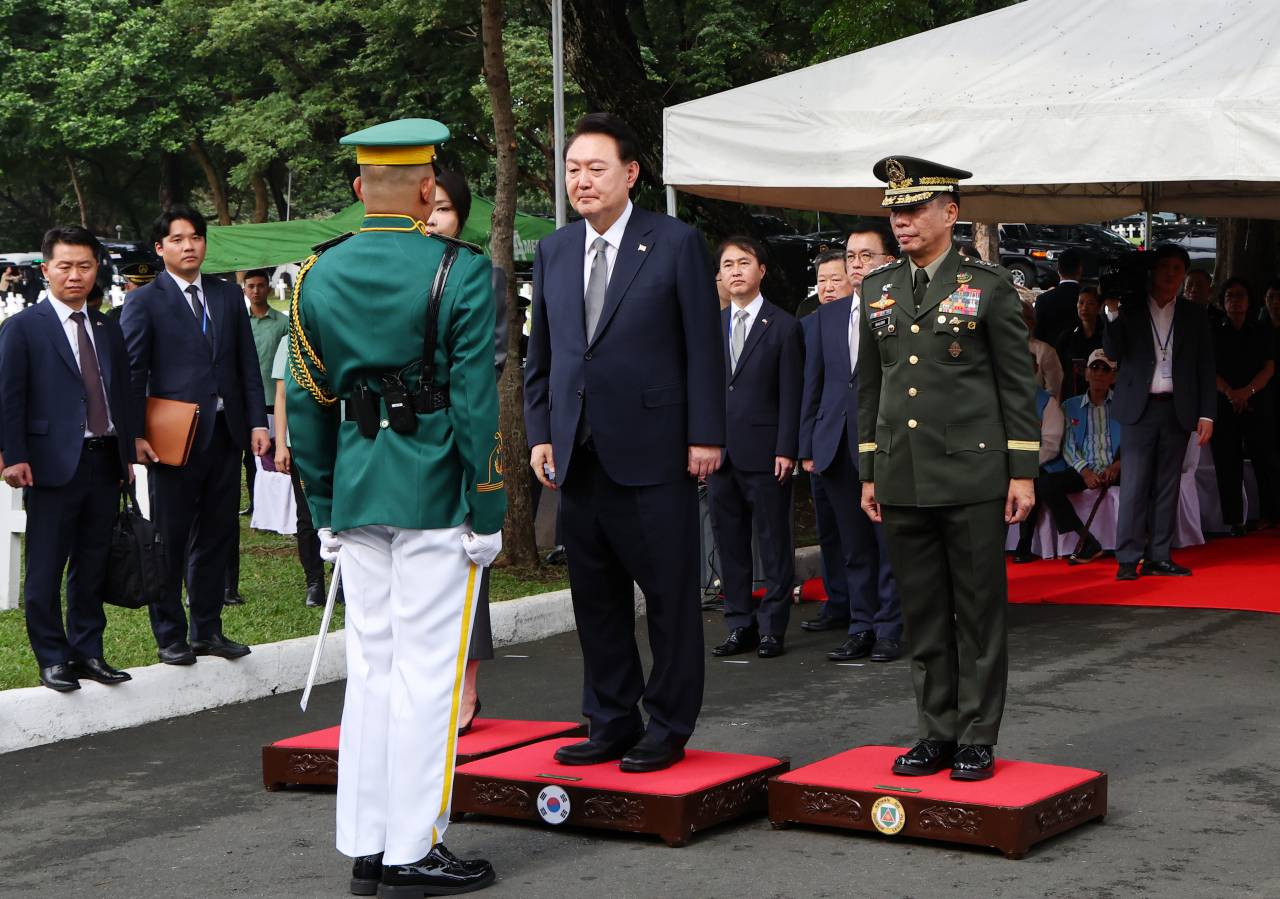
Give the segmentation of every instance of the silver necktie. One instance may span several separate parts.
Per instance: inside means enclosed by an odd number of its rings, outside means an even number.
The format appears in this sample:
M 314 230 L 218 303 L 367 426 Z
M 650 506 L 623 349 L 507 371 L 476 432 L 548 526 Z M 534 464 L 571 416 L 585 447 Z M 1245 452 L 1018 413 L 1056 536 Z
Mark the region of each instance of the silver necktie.
M 602 237 L 597 237 L 592 244 L 592 248 L 595 252 L 585 293 L 586 335 L 589 343 L 593 338 L 603 309 L 608 277 L 608 267 L 605 250 L 609 243 Z
M 731 340 L 731 356 L 732 368 L 735 373 L 738 361 L 743 349 L 746 335 L 746 321 L 749 313 L 745 310 L 739 310 L 735 315 L 737 322 L 736 326 L 732 329 Z

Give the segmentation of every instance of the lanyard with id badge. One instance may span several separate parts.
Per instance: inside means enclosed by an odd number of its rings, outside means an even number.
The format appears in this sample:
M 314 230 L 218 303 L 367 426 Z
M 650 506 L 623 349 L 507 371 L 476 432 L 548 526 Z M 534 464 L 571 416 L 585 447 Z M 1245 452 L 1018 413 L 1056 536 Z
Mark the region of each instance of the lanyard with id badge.
M 1153 317 L 1152 328 L 1160 353 L 1158 364 L 1159 378 L 1173 380 L 1172 361 L 1168 354 L 1173 328 L 1172 318 L 1167 333 L 1162 341 Z

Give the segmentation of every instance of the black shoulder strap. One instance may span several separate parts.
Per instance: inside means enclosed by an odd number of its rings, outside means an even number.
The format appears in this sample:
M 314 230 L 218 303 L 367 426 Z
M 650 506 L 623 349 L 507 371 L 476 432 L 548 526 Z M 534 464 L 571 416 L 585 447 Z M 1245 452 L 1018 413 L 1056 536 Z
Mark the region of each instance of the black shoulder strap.
M 451 268 L 458 256 L 458 247 L 451 243 L 447 243 L 444 254 L 438 267 L 431 289 L 428 307 L 420 381 L 420 390 L 434 386 L 434 364 L 438 338 L 438 317 L 444 291 Z
M 434 231 L 430 236 L 436 239 L 456 248 L 466 248 L 479 255 L 483 255 L 483 251 L 481 247 L 473 243 L 461 240 L 461 239 L 444 235 Z
M 354 235 L 354 232 L 348 232 L 313 246 L 312 249 L 313 253 L 319 254 L 341 243 Z

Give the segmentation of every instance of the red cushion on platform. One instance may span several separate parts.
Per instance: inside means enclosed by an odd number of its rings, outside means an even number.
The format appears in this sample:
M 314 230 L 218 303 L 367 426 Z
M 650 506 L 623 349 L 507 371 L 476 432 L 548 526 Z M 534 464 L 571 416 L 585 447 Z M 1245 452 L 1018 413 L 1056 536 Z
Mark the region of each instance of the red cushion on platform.
M 895 776 L 891 770 L 895 758 L 908 749 L 880 746 L 863 746 L 780 775 L 779 779 L 786 782 L 848 790 L 876 791 L 881 786 L 900 787 L 921 792 L 909 794 L 942 801 L 969 802 L 998 807 L 1023 807 L 1095 778 L 1099 772 L 1076 768 L 1008 760 L 997 757 L 994 776 L 990 780 L 973 782 L 950 780 L 948 769 L 927 777 Z M 899 791 L 884 790 L 884 795 L 897 795 Z
M 561 733 L 577 726 L 572 722 L 507 720 L 503 719 L 475 719 L 471 730 L 457 740 L 457 753 L 461 755 L 473 755 L 493 752 L 505 747 L 539 739 L 551 734 Z M 272 745 L 288 748 L 301 748 L 337 751 L 339 744 L 340 726 L 318 731 L 279 741 Z
M 689 750 L 684 760 L 663 771 L 641 774 L 621 773 L 617 762 L 588 766 L 567 766 L 554 761 L 554 752 L 561 746 L 577 742 L 574 738 L 545 741 L 459 766 L 458 772 L 472 775 L 552 783 L 571 783 L 576 786 L 661 795 L 680 795 L 712 787 L 775 765 L 780 760 L 769 757 Z M 543 778 L 538 774 L 551 774 L 559 777 Z

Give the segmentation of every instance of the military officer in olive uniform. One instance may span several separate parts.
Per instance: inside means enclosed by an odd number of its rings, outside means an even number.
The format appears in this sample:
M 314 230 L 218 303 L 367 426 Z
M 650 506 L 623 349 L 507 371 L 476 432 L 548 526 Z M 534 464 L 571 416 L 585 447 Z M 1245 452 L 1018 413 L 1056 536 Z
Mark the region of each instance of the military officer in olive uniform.
M 376 126 L 341 139 L 355 148 L 361 174 L 353 186 L 367 208 L 360 232 L 322 247 L 300 270 L 292 301 L 287 401 L 293 456 L 325 553 L 339 559 L 346 603 L 347 681 L 341 729 L 336 848 L 355 859 L 351 889 L 354 894 L 404 897 L 466 892 L 492 884 L 495 874 L 487 861 L 460 861 L 440 842 L 448 825 L 463 673 L 482 570 L 499 553 L 506 506 L 498 432 L 498 401 L 493 371 L 494 306 L 491 262 L 470 245 L 426 231 L 434 199 L 433 147 L 450 136 L 443 124 L 413 118 Z
M 1025 519 L 1033 504 L 1032 481 L 1038 470 L 1039 433 L 1034 384 L 1020 302 L 1008 270 L 959 254 L 952 246 L 951 231 L 959 212 L 958 181 L 969 173 L 909 157 L 892 157 L 877 163 L 873 172 L 888 185 L 883 203 L 904 255 L 869 274 L 863 281 L 859 402 L 859 468 L 863 485 L 863 508 L 885 531 L 911 649 L 920 742 L 894 763 L 894 773 L 927 775 L 950 766 L 953 780 L 982 780 L 991 776 L 1007 681 L 1005 541 L 1008 525 Z

